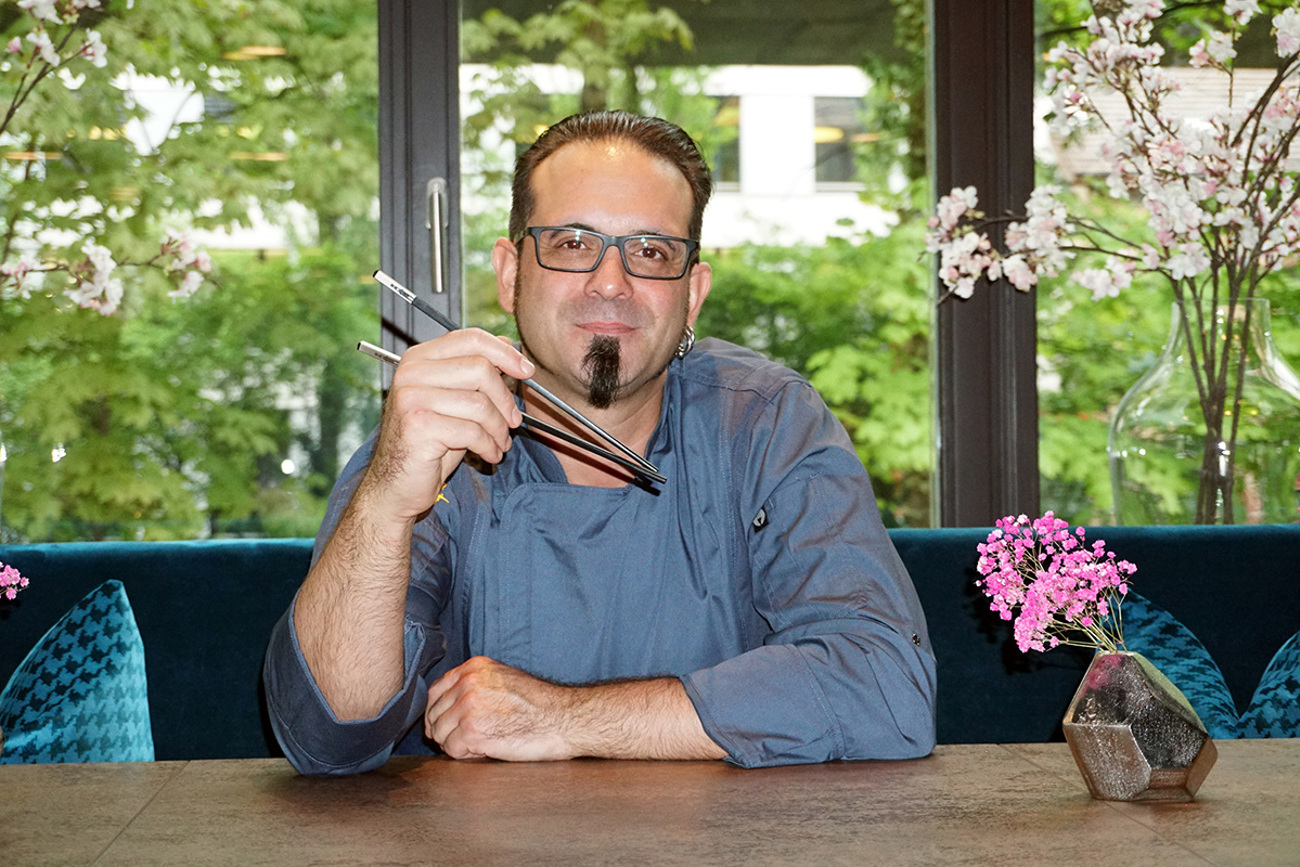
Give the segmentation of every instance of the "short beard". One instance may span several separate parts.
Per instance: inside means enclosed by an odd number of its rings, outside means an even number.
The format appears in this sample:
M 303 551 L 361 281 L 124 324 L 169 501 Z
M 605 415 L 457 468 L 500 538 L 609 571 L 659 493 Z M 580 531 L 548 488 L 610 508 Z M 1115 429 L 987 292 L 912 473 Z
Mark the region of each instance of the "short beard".
M 593 408 L 602 409 L 608 408 L 617 398 L 620 384 L 619 377 L 621 362 L 621 345 L 618 339 L 609 335 L 597 335 L 592 338 L 581 367 L 588 375 L 588 401 Z

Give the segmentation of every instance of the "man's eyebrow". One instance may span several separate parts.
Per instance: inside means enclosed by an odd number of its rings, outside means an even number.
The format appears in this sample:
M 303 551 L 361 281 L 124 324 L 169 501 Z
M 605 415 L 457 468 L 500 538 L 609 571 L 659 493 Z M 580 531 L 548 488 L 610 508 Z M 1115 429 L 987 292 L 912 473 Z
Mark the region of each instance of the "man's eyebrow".
M 671 233 L 663 231 L 659 229 L 640 229 L 635 231 L 621 234 L 621 236 L 651 235 L 669 237 L 674 237 Z M 563 227 L 602 234 L 611 234 L 602 232 L 591 225 L 579 222 L 569 222 Z

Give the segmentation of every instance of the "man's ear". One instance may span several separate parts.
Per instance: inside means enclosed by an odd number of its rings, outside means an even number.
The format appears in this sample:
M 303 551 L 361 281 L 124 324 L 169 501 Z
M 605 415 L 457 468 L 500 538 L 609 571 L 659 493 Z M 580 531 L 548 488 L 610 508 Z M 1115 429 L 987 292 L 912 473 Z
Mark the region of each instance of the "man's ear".
M 504 237 L 497 239 L 492 250 L 492 261 L 497 280 L 498 300 L 501 307 L 508 314 L 514 315 L 515 285 L 519 262 L 519 248 Z
M 698 316 L 700 310 L 711 289 L 711 265 L 701 262 L 692 267 L 688 280 L 688 324 L 693 326 Z

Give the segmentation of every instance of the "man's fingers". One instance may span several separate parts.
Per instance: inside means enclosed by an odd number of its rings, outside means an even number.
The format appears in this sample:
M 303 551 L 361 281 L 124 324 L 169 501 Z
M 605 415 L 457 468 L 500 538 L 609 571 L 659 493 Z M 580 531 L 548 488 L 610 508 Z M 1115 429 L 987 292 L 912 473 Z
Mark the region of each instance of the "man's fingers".
M 535 366 L 515 348 L 508 338 L 492 335 L 480 329 L 463 329 L 410 348 L 402 358 L 448 359 L 458 357 L 482 357 L 491 362 L 501 373 L 516 379 L 530 378 L 535 372 Z
M 518 426 L 522 420 L 513 396 L 503 380 L 501 371 L 488 359 L 478 356 L 460 356 L 451 358 L 428 359 L 421 357 L 403 361 L 394 375 L 390 397 L 407 395 L 416 407 L 427 406 L 443 410 L 443 403 L 433 402 L 439 398 L 447 399 L 462 391 L 466 397 L 476 394 L 482 395 L 511 428 Z
M 510 418 L 501 414 L 492 400 L 482 393 L 435 387 L 408 389 L 399 395 L 389 395 L 398 404 L 401 415 L 401 434 L 415 453 L 425 452 L 426 458 L 438 458 L 447 450 L 469 450 L 492 462 L 497 462 L 512 444 Z

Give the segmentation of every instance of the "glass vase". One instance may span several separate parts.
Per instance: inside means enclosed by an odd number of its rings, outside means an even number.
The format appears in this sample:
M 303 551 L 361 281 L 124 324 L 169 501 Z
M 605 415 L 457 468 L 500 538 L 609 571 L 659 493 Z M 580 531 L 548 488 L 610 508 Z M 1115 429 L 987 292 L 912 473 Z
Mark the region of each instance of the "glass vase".
M 1267 523 L 1293 523 L 1298 521 L 1297 484 L 1300 473 L 1300 379 L 1279 354 L 1271 336 L 1269 302 L 1261 298 L 1218 307 L 1211 315 L 1202 315 L 1193 306 L 1174 303 L 1171 332 L 1156 366 L 1143 376 L 1122 399 L 1109 426 L 1108 450 L 1116 523 L 1128 525 Z

